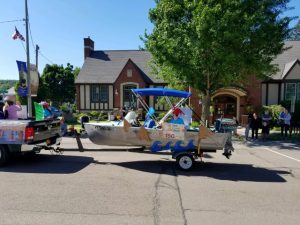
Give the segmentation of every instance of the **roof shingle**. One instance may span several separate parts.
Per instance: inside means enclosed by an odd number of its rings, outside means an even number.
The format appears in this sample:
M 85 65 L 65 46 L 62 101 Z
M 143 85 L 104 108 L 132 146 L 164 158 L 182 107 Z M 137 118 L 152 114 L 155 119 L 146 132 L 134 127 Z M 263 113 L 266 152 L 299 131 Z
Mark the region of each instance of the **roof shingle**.
M 91 56 L 86 58 L 82 68 L 78 76 L 75 81 L 75 83 L 114 83 L 129 59 L 139 68 L 146 82 L 151 83 L 164 83 L 164 81 L 155 77 L 151 72 L 149 65 L 149 62 L 151 58 L 151 54 L 147 51 L 135 50 L 110 50 L 108 51 L 92 51 Z

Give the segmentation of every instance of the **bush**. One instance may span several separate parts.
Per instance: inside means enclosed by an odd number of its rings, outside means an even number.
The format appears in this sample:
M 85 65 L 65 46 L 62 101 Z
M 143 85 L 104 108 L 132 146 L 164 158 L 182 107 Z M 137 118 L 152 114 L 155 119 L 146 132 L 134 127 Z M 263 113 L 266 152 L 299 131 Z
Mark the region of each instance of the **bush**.
M 92 112 L 88 112 L 88 115 L 91 119 L 96 120 L 100 118 L 101 112 L 97 111 L 90 111 Z
M 279 126 L 279 115 L 282 110 L 283 105 L 271 105 L 267 106 L 263 106 L 261 110 L 261 114 L 262 113 L 266 110 L 268 110 L 272 118 L 271 127 L 278 126 Z
M 164 112 L 162 112 L 157 115 L 157 120 L 160 121 L 166 113 Z
M 200 123 L 196 121 L 192 121 L 191 126 L 191 128 L 198 128 L 200 124 L 198 124 Z

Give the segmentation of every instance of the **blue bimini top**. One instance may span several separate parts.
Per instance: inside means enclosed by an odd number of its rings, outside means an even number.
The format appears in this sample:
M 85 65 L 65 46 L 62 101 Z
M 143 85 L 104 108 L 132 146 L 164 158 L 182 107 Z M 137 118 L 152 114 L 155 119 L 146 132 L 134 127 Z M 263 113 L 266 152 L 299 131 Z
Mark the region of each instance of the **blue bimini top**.
M 189 98 L 192 94 L 191 92 L 187 92 L 178 90 L 162 88 L 142 88 L 138 89 L 132 89 L 130 90 L 136 94 L 138 94 L 141 96 L 167 96 L 174 97 Z

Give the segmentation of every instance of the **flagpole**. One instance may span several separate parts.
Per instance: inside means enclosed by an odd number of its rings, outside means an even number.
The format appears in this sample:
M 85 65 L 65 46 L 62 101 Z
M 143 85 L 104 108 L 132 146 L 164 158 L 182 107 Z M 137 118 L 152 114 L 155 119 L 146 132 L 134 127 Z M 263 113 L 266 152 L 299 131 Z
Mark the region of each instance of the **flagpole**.
M 29 44 L 29 40 L 28 23 L 29 19 L 28 16 L 28 9 L 27 0 L 25 0 L 25 13 L 26 31 L 26 45 L 27 63 L 27 86 L 28 90 L 27 97 L 28 117 L 31 118 L 32 116 L 32 106 L 31 91 L 31 87 L 30 70 L 30 59 Z

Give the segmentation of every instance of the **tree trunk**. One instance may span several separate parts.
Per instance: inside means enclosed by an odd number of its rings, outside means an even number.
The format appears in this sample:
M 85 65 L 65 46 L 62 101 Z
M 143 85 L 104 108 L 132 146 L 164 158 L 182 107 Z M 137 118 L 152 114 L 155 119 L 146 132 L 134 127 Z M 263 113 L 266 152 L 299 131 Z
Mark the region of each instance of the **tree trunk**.
M 205 94 L 207 95 L 203 96 L 202 103 L 202 111 L 201 118 L 202 122 L 206 125 L 206 124 L 209 125 L 209 118 L 210 110 L 209 112 L 210 104 L 210 94 Z

